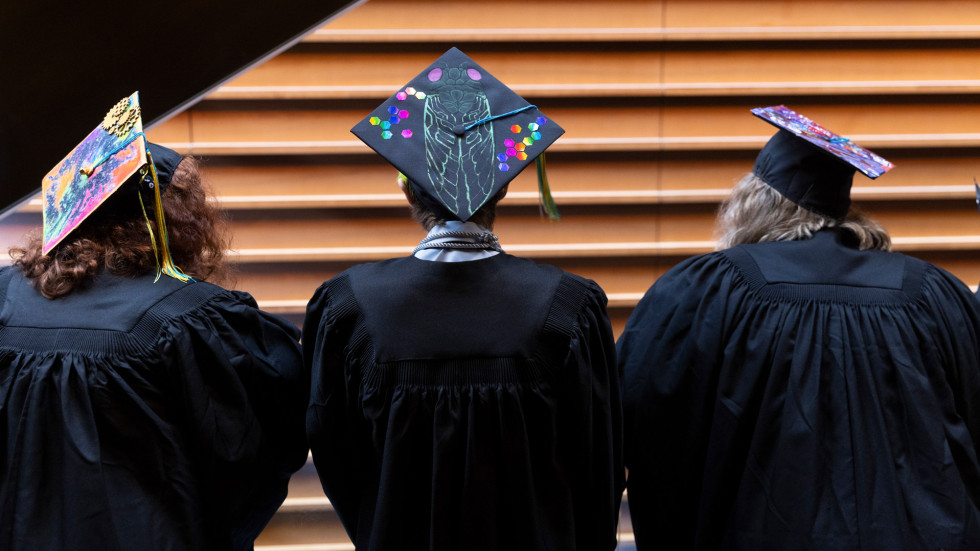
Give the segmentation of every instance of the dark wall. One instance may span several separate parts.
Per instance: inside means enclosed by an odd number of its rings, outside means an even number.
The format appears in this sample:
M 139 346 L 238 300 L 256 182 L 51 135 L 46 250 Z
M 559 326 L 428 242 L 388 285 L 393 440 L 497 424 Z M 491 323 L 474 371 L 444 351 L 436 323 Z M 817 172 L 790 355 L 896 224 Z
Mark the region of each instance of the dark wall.
M 118 100 L 139 90 L 143 122 L 146 128 L 192 105 L 205 93 L 250 66 L 289 45 L 355 1 L 347 0 L 279 0 L 273 2 L 214 0 L 175 0 L 165 3 L 112 0 L 80 2 L 35 0 L 3 2 L 0 6 L 0 215 L 39 190 L 42 177 L 99 123 L 107 110 Z

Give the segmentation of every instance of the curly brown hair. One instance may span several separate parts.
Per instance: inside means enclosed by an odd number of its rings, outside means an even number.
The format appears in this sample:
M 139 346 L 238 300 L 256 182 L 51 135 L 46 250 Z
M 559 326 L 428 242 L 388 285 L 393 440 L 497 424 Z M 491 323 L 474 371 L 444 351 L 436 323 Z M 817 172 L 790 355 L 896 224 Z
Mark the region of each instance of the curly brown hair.
M 108 200 L 47 255 L 42 254 L 42 236 L 40 231 L 33 232 L 23 247 L 12 247 L 9 252 L 14 261 L 43 296 L 52 299 L 66 295 L 84 286 L 103 269 L 114 275 L 133 277 L 156 271 L 157 264 L 148 229 L 136 194 L 123 191 Z M 185 156 L 177 167 L 170 183 L 161 196 L 170 250 L 174 263 L 186 274 L 196 279 L 219 283 L 229 276 L 229 270 L 223 258 L 228 245 L 227 221 L 222 210 L 207 199 L 209 194 L 203 183 L 197 160 Z M 145 202 L 155 232 L 156 226 L 152 213 L 152 201 Z

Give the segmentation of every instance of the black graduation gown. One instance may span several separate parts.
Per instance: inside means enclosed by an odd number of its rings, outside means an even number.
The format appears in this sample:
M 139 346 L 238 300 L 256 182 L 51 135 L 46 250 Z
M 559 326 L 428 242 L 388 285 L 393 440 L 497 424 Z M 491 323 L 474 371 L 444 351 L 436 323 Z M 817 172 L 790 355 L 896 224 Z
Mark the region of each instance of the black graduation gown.
M 259 311 L 250 296 L 205 283 L 182 283 L 165 276 L 155 283 L 152 276 L 130 279 L 101 274 L 86 289 L 52 301 L 44 298 L 31 287 L 18 268 L 0 269 L 0 540 L 4 551 L 117 551 L 250 549 L 253 540 L 285 497 L 288 477 L 306 461 L 304 418 L 308 386 L 303 377 L 297 328 Z
M 624 375 L 624 403 L 629 500 L 638 549 L 772 549 L 855 550 L 980 549 L 980 466 L 977 459 L 980 440 L 980 305 L 966 286 L 939 268 L 901 254 L 855 250 L 844 245 L 836 231 L 824 231 L 807 241 L 746 245 L 689 259 L 662 276 L 637 306 L 618 344 Z
M 489 258 L 465 262 L 433 262 L 410 257 L 357 266 L 322 285 L 310 302 L 303 331 L 304 360 L 313 372 L 308 434 L 316 468 L 326 492 L 358 550 L 605 550 L 615 548 L 618 507 L 623 485 L 619 380 L 604 293 L 594 282 L 503 253 Z

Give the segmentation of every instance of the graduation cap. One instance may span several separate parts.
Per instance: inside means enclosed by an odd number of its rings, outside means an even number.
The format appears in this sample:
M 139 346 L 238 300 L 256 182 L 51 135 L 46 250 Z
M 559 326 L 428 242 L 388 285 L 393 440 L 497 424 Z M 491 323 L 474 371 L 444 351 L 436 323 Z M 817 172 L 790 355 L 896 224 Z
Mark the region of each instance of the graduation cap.
M 753 114 L 776 126 L 779 130 L 758 154 L 753 171 L 759 178 L 798 205 L 812 211 L 839 219 L 847 214 L 850 204 L 850 190 L 855 169 L 874 180 L 895 166 L 883 158 L 782 105 L 751 109 Z
M 444 54 L 352 128 L 351 132 L 395 166 L 407 179 L 415 196 L 430 210 L 448 219 L 465 221 L 533 161 L 537 161 L 542 207 L 552 219 L 559 217 L 544 174 L 544 150 L 564 133 L 563 129 L 455 47 Z
M 42 179 L 43 219 L 43 254 L 48 253 L 100 207 L 117 209 L 122 208 L 141 209 L 150 229 L 151 243 L 158 260 L 158 277 L 162 272 L 183 281 L 190 279 L 174 266 L 169 253 L 160 194 L 169 182 L 182 158 L 177 152 L 147 141 L 142 128 L 138 92 L 134 92 L 131 96 L 121 99 L 107 114 L 100 124 Z M 152 195 L 157 228 L 155 236 L 145 209 L 143 195 Z M 132 195 L 132 202 L 118 201 L 114 198 Z M 107 203 L 111 196 L 114 201 Z

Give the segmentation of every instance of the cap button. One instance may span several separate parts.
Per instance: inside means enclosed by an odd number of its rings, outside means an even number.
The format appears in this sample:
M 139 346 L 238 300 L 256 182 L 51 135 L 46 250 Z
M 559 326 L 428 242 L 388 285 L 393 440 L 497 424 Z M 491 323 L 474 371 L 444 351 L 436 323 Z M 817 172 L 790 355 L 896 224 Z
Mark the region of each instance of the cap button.
M 462 124 L 458 124 L 454 126 L 453 131 L 457 136 L 463 136 L 465 133 L 465 128 Z

